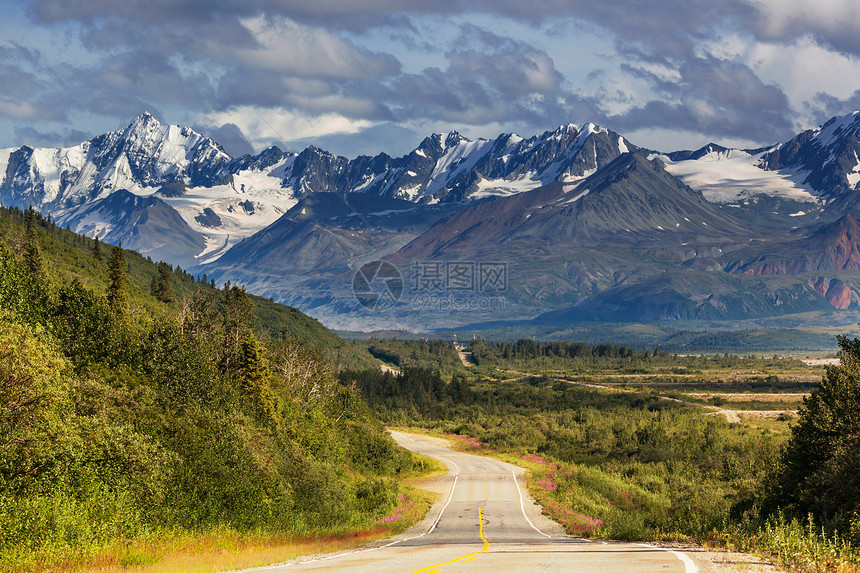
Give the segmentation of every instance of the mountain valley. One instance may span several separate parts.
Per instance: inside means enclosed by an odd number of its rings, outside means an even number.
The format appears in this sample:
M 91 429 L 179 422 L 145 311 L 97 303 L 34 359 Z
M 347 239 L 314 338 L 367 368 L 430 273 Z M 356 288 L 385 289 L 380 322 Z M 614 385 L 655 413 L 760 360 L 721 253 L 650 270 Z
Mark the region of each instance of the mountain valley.
M 65 149 L 0 149 L 0 204 L 34 208 L 64 227 L 222 281 L 246 284 L 251 291 L 302 309 L 332 327 L 348 329 L 403 328 L 422 330 L 493 321 L 536 319 L 545 322 L 715 320 L 761 318 L 857 308 L 860 303 L 857 202 L 860 179 L 860 113 L 835 118 L 782 144 L 754 150 L 729 149 L 713 143 L 694 151 L 660 152 L 639 147 L 618 134 L 593 124 L 569 125 L 528 138 L 505 133 L 492 140 L 470 140 L 456 132 L 430 135 L 406 156 L 338 157 L 312 146 L 296 154 L 272 146 L 259 154 L 231 158 L 217 142 L 186 127 L 164 124 L 144 113 L 124 128 Z M 352 276 L 362 265 L 383 258 L 398 268 L 403 289 L 396 304 L 382 311 L 361 306 L 353 293 Z M 421 289 L 421 267 L 472 269 L 472 281 L 453 286 L 446 281 Z M 505 269 L 504 288 L 478 289 L 482 265 Z

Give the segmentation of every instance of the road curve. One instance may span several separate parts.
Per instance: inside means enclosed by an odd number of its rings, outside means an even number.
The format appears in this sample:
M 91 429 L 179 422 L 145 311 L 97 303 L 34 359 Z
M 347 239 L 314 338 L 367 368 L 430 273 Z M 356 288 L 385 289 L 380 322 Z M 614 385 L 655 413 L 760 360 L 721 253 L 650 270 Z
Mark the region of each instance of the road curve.
M 403 447 L 442 461 L 449 467 L 444 496 L 432 509 L 425 520 L 404 534 L 372 547 L 261 568 L 254 571 L 332 571 L 353 573 L 492 573 L 538 571 L 544 572 L 633 573 L 696 573 L 698 565 L 686 554 L 638 544 L 595 541 L 565 536 L 560 526 L 541 515 L 540 509 L 522 488 L 522 468 L 497 460 L 453 451 L 444 446 L 444 440 L 392 431 L 393 436 Z

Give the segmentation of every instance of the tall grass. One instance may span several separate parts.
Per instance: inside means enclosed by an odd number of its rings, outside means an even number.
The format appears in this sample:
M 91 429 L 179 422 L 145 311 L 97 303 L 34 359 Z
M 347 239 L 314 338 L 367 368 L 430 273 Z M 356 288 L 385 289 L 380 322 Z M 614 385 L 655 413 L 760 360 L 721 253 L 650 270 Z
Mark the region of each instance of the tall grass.
M 762 520 L 747 514 L 738 522 L 726 521 L 720 529 L 713 534 L 713 539 L 719 543 L 739 550 L 771 556 L 781 564 L 794 570 L 806 572 L 829 572 L 852 573 L 860 571 L 860 547 L 854 542 L 846 537 L 833 532 L 832 528 L 816 523 L 811 514 L 802 520 L 795 517 L 788 518 L 785 513 L 779 512 Z

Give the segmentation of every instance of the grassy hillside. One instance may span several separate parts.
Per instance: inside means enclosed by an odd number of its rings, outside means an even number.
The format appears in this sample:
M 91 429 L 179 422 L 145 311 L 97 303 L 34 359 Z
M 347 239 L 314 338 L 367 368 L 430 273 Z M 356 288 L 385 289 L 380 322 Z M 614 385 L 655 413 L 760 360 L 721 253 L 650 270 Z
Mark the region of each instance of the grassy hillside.
M 112 245 L 101 243 L 98 249 L 100 256 L 96 254 L 96 241 L 56 226 L 49 220 L 35 214 L 46 278 L 60 285 L 76 279 L 85 287 L 104 293 L 107 287 L 107 260 Z M 249 298 L 254 304 L 255 330 L 275 335 L 285 332 L 297 339 L 326 347 L 336 347 L 343 344 L 342 339 L 317 321 L 294 308 L 276 303 L 269 299 L 249 294 Z M 151 294 L 151 283 L 158 275 L 158 265 L 135 251 L 125 250 L 130 301 L 132 305 L 150 312 L 162 312 L 162 307 Z M 20 210 L 0 207 L 0 238 L 12 252 L 23 253 L 25 238 L 25 213 Z M 219 290 L 205 275 L 193 276 L 179 267 L 171 267 L 171 280 L 176 300 L 180 302 L 199 290 L 211 296 Z
M 63 230 L 32 214 L 0 209 L 0 570 L 21 571 L 60 568 L 135 540 L 212 532 L 263 535 L 334 532 L 371 527 L 399 504 L 397 476 L 413 467 L 411 456 L 398 448 L 355 391 L 338 384 L 325 354 L 343 341 L 300 312 L 251 296 L 232 284 L 219 289 L 178 269 L 161 268 L 135 253 L 102 245 L 97 253 L 94 241 Z

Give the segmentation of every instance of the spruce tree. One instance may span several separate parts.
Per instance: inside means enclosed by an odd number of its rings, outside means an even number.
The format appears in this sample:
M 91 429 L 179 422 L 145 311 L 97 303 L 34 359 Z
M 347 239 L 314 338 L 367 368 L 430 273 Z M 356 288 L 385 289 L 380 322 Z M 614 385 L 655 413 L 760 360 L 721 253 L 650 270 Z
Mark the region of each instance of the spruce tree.
M 826 374 L 819 385 L 804 401 L 798 422 L 792 427 L 792 435 L 784 451 L 779 467 L 772 505 L 793 508 L 799 513 L 814 512 L 821 518 L 837 521 L 847 520 L 860 510 L 860 339 L 838 337 L 840 349 L 840 365 L 827 368 Z
M 111 251 L 110 257 L 108 263 L 109 282 L 108 291 L 108 300 L 111 307 L 115 314 L 120 317 L 126 317 L 128 310 L 128 298 L 126 286 L 127 280 L 125 266 L 124 250 L 119 246 L 114 246 Z
M 100 261 L 102 260 L 101 245 L 97 235 L 94 239 L 93 250 L 92 248 L 94 260 Z
M 38 239 L 38 233 L 36 229 L 36 215 L 33 209 L 31 208 L 26 211 L 25 218 L 26 222 L 25 247 L 24 259 L 26 268 L 34 275 L 39 275 L 42 271 L 42 259 Z
M 251 326 L 254 320 L 253 303 L 243 288 L 236 287 L 228 283 L 224 287 L 219 305 L 222 316 L 223 332 L 224 332 L 222 362 L 221 366 L 227 371 L 235 374 L 241 358 L 243 339 L 251 333 Z
M 242 386 L 246 394 L 251 400 L 252 407 L 265 419 L 278 425 L 282 422 L 282 418 L 277 409 L 275 397 L 269 384 L 271 372 L 264 354 L 264 348 L 257 338 L 250 332 L 242 339 L 238 365 L 238 371 Z
M 262 346 L 253 333 L 248 333 L 242 341 L 239 365 L 240 374 L 245 384 L 251 386 L 256 385 L 264 381 L 269 377 L 270 373 L 267 362 L 263 354 Z
M 169 265 L 163 261 L 158 264 L 158 276 L 154 278 L 151 284 L 151 291 L 158 301 L 167 303 L 171 303 L 175 300 L 172 279 L 172 273 Z

